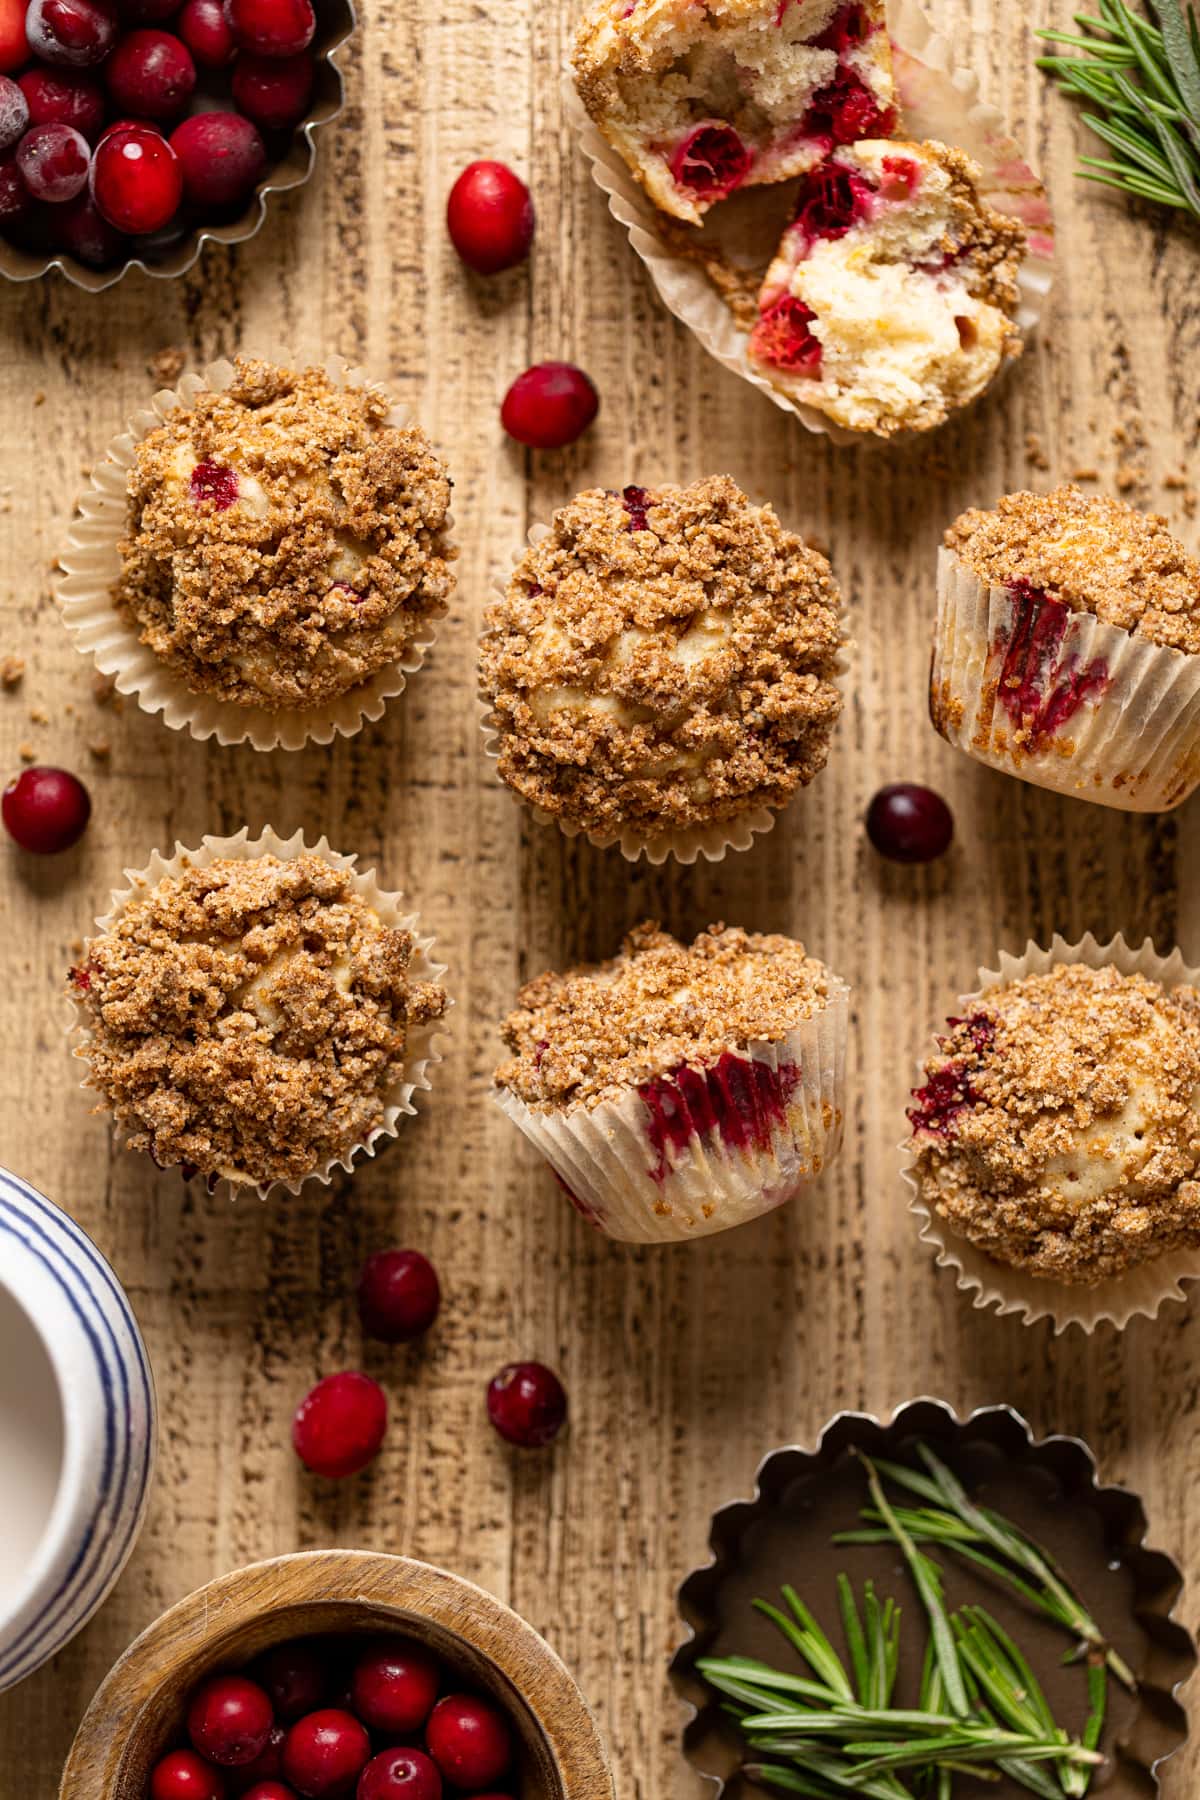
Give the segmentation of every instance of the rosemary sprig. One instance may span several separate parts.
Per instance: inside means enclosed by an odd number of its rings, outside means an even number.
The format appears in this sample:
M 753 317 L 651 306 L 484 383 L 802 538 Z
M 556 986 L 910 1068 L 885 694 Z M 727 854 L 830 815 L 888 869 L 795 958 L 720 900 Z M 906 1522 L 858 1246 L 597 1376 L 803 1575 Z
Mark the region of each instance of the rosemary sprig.
M 1084 122 L 1111 148 L 1113 157 L 1080 156 L 1081 177 L 1169 207 L 1185 210 L 1200 219 L 1200 26 L 1193 0 L 1147 0 L 1153 18 L 1137 13 L 1123 0 L 1097 0 L 1100 17 L 1075 14 L 1079 34 L 1044 29 L 1038 36 L 1068 53 L 1040 56 L 1037 66 L 1051 74 L 1064 92 L 1085 103 Z

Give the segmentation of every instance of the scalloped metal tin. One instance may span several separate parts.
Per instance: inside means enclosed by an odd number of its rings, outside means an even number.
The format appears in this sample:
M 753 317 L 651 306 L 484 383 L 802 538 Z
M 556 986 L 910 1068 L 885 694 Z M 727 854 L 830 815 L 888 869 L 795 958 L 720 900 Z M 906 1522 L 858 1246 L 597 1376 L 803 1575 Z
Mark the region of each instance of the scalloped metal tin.
M 0 237 L 0 276 L 15 282 L 35 281 L 55 269 L 74 286 L 94 294 L 111 287 L 135 268 L 156 279 L 173 279 L 191 270 L 207 243 L 239 244 L 256 236 L 266 217 L 270 197 L 303 186 L 310 178 L 315 164 L 317 132 L 334 121 L 345 110 L 344 77 L 334 58 L 358 26 L 355 0 L 314 0 L 318 26 L 312 47 L 315 61 L 313 103 L 305 121 L 295 129 L 285 154 L 268 169 L 244 212 L 236 220 L 192 230 L 158 260 L 148 261 L 139 254 L 118 267 L 94 270 L 66 254 L 41 255 L 24 251 Z
M 1160 1792 L 1159 1771 L 1186 1741 L 1189 1721 L 1178 1695 L 1197 1665 L 1196 1644 L 1173 1614 L 1182 1586 L 1181 1572 L 1170 1556 L 1146 1546 L 1147 1519 L 1139 1495 L 1123 1487 L 1100 1485 L 1095 1456 L 1079 1438 L 1057 1435 L 1037 1439 L 1027 1421 L 1007 1404 L 980 1408 L 961 1419 L 947 1402 L 921 1396 L 899 1406 L 888 1416 L 841 1411 L 824 1426 L 813 1449 L 793 1445 L 770 1452 L 757 1467 L 753 1499 L 730 1502 L 713 1514 L 709 1537 L 712 1559 L 683 1580 L 676 1603 L 689 1635 L 670 1663 L 671 1682 L 689 1710 L 683 1736 L 684 1756 L 720 1798 L 743 1800 L 769 1792 L 741 1775 L 741 1747 L 714 1694 L 694 1670 L 698 1657 L 731 1649 L 721 1632 L 732 1610 L 739 1649 L 779 1656 L 779 1638 L 763 1620 L 764 1639 L 753 1641 L 747 1595 L 777 1590 L 782 1579 L 800 1580 L 810 1598 L 804 1550 L 786 1550 L 786 1575 L 780 1563 L 780 1536 L 801 1541 L 807 1531 L 823 1546 L 811 1569 L 811 1583 L 829 1583 L 851 1555 L 875 1560 L 874 1568 L 850 1567 L 885 1580 L 912 1620 L 918 1611 L 901 1562 L 888 1548 L 830 1556 L 822 1507 L 835 1509 L 838 1530 L 854 1523 L 837 1488 L 859 1480 L 849 1458 L 855 1449 L 893 1457 L 917 1437 L 930 1441 L 959 1472 L 1004 1488 L 1000 1503 L 1065 1561 L 1069 1577 L 1088 1564 L 1088 1599 L 1100 1623 L 1131 1659 L 1140 1681 L 1136 1700 L 1117 1688 L 1102 1743 L 1111 1758 L 1091 1790 L 1112 1800 L 1150 1800 Z M 1003 1621 L 1005 1603 L 1017 1610 L 1023 1635 L 1046 1646 L 1047 1656 L 1036 1663 L 1054 1705 L 1053 1679 L 1079 1675 L 1057 1664 L 1064 1636 L 997 1590 L 990 1603 Z M 996 1800 L 1010 1800 L 1022 1790 L 1000 1786 L 987 1792 Z M 918 1633 L 906 1633 L 911 1656 Z M 818 1617 L 828 1610 L 818 1594 Z

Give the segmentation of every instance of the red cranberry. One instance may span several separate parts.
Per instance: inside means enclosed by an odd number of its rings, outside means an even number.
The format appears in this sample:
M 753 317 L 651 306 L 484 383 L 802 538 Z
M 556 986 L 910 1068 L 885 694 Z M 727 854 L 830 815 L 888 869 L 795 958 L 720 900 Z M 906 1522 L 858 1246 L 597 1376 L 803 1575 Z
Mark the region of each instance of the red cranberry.
M 185 110 L 196 85 L 196 70 L 189 51 L 179 38 L 162 30 L 140 29 L 121 39 L 105 67 L 104 74 L 110 96 L 118 111 L 151 121 L 164 121 L 176 118 Z
M 356 1800 L 442 1800 L 442 1781 L 438 1769 L 432 1760 L 418 1749 L 394 1748 L 385 1751 L 368 1762 L 359 1779 Z
M 54 854 L 67 850 L 79 840 L 88 822 L 91 806 L 87 790 L 73 774 L 59 768 L 36 766 L 25 770 L 7 785 L 0 801 L 3 822 L 9 834 L 22 849 L 39 854 Z
M 327 1695 L 329 1676 L 325 1658 L 309 1643 L 299 1641 L 281 1644 L 269 1650 L 255 1662 L 253 1674 L 271 1699 L 276 1718 L 290 1724 L 309 1712 L 319 1709 Z
M 306 49 L 312 40 L 315 30 L 315 14 L 310 0 L 226 0 L 227 15 L 234 38 L 240 48 L 268 57 L 290 57 Z
M 110 266 L 122 258 L 127 249 L 126 240 L 102 217 L 88 192 L 83 192 L 68 204 L 55 209 L 53 221 L 55 247 L 68 253 L 89 267 L 102 268 Z
M 116 10 L 105 0 L 32 0 L 24 20 L 29 50 L 41 60 L 55 65 L 86 67 L 99 63 L 110 53 L 117 36 Z
M 190 51 L 196 63 L 208 68 L 222 68 L 232 61 L 236 47 L 221 0 L 186 0 L 177 18 L 175 29 Z
M 186 118 L 171 135 L 170 144 L 180 162 L 186 199 L 193 204 L 215 212 L 238 204 L 247 198 L 267 166 L 266 151 L 258 131 L 250 120 L 232 112 L 205 112 Z
M 10 74 L 21 68 L 28 59 L 29 51 L 25 30 L 26 0 L 0 0 L 0 73 Z
M 719 122 L 698 125 L 676 148 L 670 162 L 671 173 L 679 185 L 689 189 L 701 199 L 714 200 L 725 196 L 742 184 L 752 165 L 753 156 L 732 126 Z
M 370 1729 L 404 1738 L 424 1725 L 434 1705 L 440 1688 L 441 1672 L 438 1661 L 420 1645 L 402 1639 L 369 1648 L 355 1663 L 350 1690 L 352 1710 Z
M 942 798 L 926 787 L 908 783 L 895 783 L 880 789 L 870 803 L 866 817 L 866 828 L 870 842 L 880 854 L 896 862 L 914 864 L 929 862 L 943 855 L 950 845 L 953 834 L 953 816 Z
M 512 1754 L 511 1738 L 507 1722 L 497 1708 L 485 1701 L 467 1695 L 451 1695 L 440 1701 L 431 1714 L 426 1731 L 426 1745 L 444 1777 L 455 1786 L 470 1791 L 478 1791 L 493 1785 L 510 1765 Z
M 501 422 L 506 432 L 519 443 L 538 449 L 558 449 L 573 442 L 593 423 L 599 408 L 599 397 L 593 384 L 583 371 L 572 365 L 560 362 L 546 362 L 532 367 L 516 378 L 506 393 L 501 410 Z
M 779 368 L 815 378 L 820 372 L 823 353 L 822 342 L 810 328 L 817 315 L 801 299 L 786 293 L 760 315 L 751 335 L 751 348 L 759 359 Z
M 546 1366 L 536 1362 L 507 1364 L 490 1382 L 487 1392 L 488 1417 L 497 1432 L 510 1443 L 522 1447 L 545 1447 L 558 1435 L 567 1417 L 567 1396 L 557 1376 Z
M 19 85 L 26 101 L 31 125 L 62 123 L 71 126 L 90 140 L 94 139 L 103 122 L 105 106 L 103 91 L 93 77 L 76 71 L 36 68 L 25 71 L 19 78 Z
M 285 1779 L 307 1800 L 334 1800 L 349 1794 L 371 1755 L 370 1739 L 362 1724 L 350 1714 L 341 1710 L 327 1709 L 311 1713 L 291 1727 L 285 1742 L 283 1764 Z
M 286 1726 L 277 1721 L 272 1727 L 264 1747 L 251 1762 L 239 1766 L 233 1773 L 234 1787 L 240 1793 L 258 1783 L 277 1780 L 282 1774 L 282 1750 L 286 1735 Z
M 33 205 L 32 198 L 17 166 L 15 155 L 0 155 L 0 227 L 18 225 L 29 215 Z
M 307 113 L 313 85 L 313 65 L 311 55 L 306 52 L 289 58 L 269 58 L 244 52 L 238 56 L 231 79 L 232 96 L 238 108 L 262 128 L 270 130 L 287 130 L 300 121 Z
M 60 204 L 75 198 L 87 184 L 91 155 L 90 149 L 82 134 L 67 125 L 55 123 L 34 127 L 26 132 L 16 150 L 17 165 L 33 198 L 52 204 Z
M 211 501 L 214 511 L 223 511 L 236 502 L 239 492 L 238 478 L 234 470 L 210 458 L 205 458 L 192 469 L 189 479 L 189 491 L 192 502 L 197 506 Z
M 386 1343 L 398 1343 L 420 1336 L 433 1325 L 440 1307 L 440 1287 L 436 1271 L 426 1257 L 414 1250 L 389 1249 L 373 1253 L 363 1266 L 358 1285 L 358 1305 L 363 1332 L 368 1336 Z
M 25 133 L 32 121 L 26 96 L 21 86 L 6 75 L 0 74 L 0 150 L 7 149 L 16 143 Z
M 162 135 L 149 125 L 129 124 L 124 130 L 107 133 L 97 147 L 93 161 L 92 194 L 98 208 L 115 228 L 135 236 L 156 232 L 169 222 L 181 202 L 183 186 L 178 158 Z
M 295 1791 L 281 1782 L 273 1780 L 266 1780 L 257 1783 L 243 1793 L 240 1800 L 295 1800 Z
M 217 1676 L 203 1683 L 192 1698 L 187 1715 L 187 1730 L 193 1746 L 200 1754 L 222 1767 L 235 1767 L 252 1762 L 267 1745 L 274 1720 L 270 1701 L 264 1690 L 256 1684 L 241 1676 Z
M 447 228 L 455 249 L 466 266 L 488 276 L 517 265 L 528 255 L 535 228 L 534 210 L 528 186 L 501 161 L 479 160 L 468 165 L 453 184 L 447 203 Z
M 192 1751 L 184 1749 L 171 1752 L 161 1759 L 152 1771 L 150 1786 L 150 1800 L 225 1800 L 226 1789 L 222 1776 L 215 1768 Z
M 330 1375 L 317 1384 L 300 1405 L 294 1417 L 292 1436 L 295 1450 L 308 1471 L 331 1478 L 347 1477 L 363 1470 L 378 1453 L 387 1428 L 387 1402 L 378 1383 L 360 1372 L 350 1371 Z
M 161 24 L 179 10 L 180 0 L 118 0 L 122 23 L 127 26 L 140 26 Z

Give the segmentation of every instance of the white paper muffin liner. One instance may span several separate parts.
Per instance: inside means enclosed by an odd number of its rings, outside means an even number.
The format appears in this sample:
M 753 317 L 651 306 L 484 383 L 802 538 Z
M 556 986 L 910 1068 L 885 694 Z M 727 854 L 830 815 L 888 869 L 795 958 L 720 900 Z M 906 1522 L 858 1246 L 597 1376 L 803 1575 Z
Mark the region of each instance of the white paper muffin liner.
M 1028 337 L 1039 321 L 1053 280 L 1054 227 L 1045 189 L 1019 152 L 998 109 L 980 98 L 978 76 L 958 64 L 953 46 L 935 30 L 917 0 L 890 0 L 888 11 L 896 91 L 901 113 L 897 134 L 913 140 L 936 139 L 966 152 L 981 168 L 980 196 L 998 211 L 1019 218 L 1029 233 L 1028 250 L 1018 279 L 1020 298 L 1017 321 Z M 663 240 L 659 214 L 625 162 L 587 115 L 568 69 L 564 77 L 565 109 L 614 218 L 622 225 L 668 310 L 685 324 L 719 363 L 760 389 L 782 410 L 792 413 L 808 429 L 840 444 L 884 441 L 837 425 L 820 411 L 775 388 L 747 359 L 747 338 L 699 262 Z M 789 189 L 786 184 L 754 188 L 710 211 L 702 236 L 733 268 L 764 273 L 791 212 L 780 200 Z M 910 443 L 915 434 L 908 431 L 885 441 Z
M 643 855 L 649 863 L 658 867 L 670 857 L 688 866 L 701 857 L 712 863 L 720 862 L 728 850 L 744 851 L 774 827 L 778 813 L 765 805 L 752 807 L 733 818 L 706 825 L 697 825 L 649 835 L 630 827 L 620 832 L 588 831 L 526 800 L 522 795 L 509 788 L 513 800 L 528 810 L 541 825 L 556 825 L 569 840 L 582 835 L 596 848 L 605 849 L 617 845 L 627 861 L 635 864 Z M 498 763 L 501 750 L 501 722 L 487 697 L 479 695 L 485 755 Z M 850 668 L 849 643 L 838 655 L 835 683 L 845 700 L 843 685 Z M 528 528 L 527 544 L 534 545 L 550 534 L 550 526 L 540 522 Z M 514 567 L 521 561 L 524 551 L 515 552 L 512 559 Z M 496 594 L 503 599 L 505 586 L 496 584 Z M 836 734 L 840 720 L 832 728 Z
M 126 532 L 127 484 L 137 444 L 161 424 L 174 407 L 191 405 L 203 389 L 227 389 L 236 374 L 233 362 L 224 358 L 182 378 L 177 388 L 156 391 L 148 408 L 138 411 L 93 468 L 88 488 L 78 499 L 73 520 L 57 559 L 62 573 L 55 579 L 55 594 L 64 623 L 81 653 L 92 657 L 100 673 L 114 677 L 118 693 L 134 696 L 143 711 L 161 714 L 165 724 L 202 741 L 214 736 L 224 746 L 249 742 L 257 751 L 298 750 L 308 743 L 329 744 L 339 735 L 349 736 L 383 715 L 388 701 L 403 692 L 409 676 L 421 668 L 437 634 L 437 621 L 427 622 L 399 659 L 375 672 L 367 681 L 317 707 L 290 710 L 244 705 L 192 691 L 178 673 L 141 642 L 136 626 L 120 616 L 113 603 L 113 589 L 121 571 L 118 544 Z M 344 386 L 386 390 L 338 357 L 321 364 L 332 381 Z M 385 423 L 400 429 L 417 423 L 408 408 L 392 405 Z M 285 366 L 301 366 L 298 360 L 279 353 L 274 360 Z M 453 518 L 446 517 L 445 540 L 452 543 Z
M 1160 813 L 1181 804 L 1200 782 L 1200 656 L 1188 655 L 1050 601 L 1063 630 L 1045 657 L 1026 656 L 1008 677 L 1031 670 L 1042 699 L 1093 672 L 1097 680 L 1060 727 L 1027 745 L 1016 741 L 1017 724 L 1004 709 L 1006 653 L 1023 603 L 1003 587 L 986 587 L 952 550 L 941 546 L 938 567 L 938 611 L 930 678 L 930 710 L 935 726 L 949 742 L 977 760 L 1042 787 L 1123 810 Z
M 1002 1265 L 949 1228 L 922 1196 L 915 1168 L 915 1154 L 911 1140 L 901 1146 L 904 1179 L 913 1193 L 908 1208 L 918 1221 L 921 1241 L 933 1247 L 938 1265 L 953 1270 L 959 1290 L 970 1294 L 975 1308 L 995 1308 L 999 1314 L 1019 1313 L 1027 1326 L 1049 1317 L 1056 1335 L 1073 1325 L 1090 1334 L 1103 1323 L 1122 1330 L 1133 1317 L 1155 1318 L 1164 1304 L 1187 1299 L 1184 1283 L 1200 1280 L 1200 1247 L 1171 1252 L 1090 1288 L 1043 1278 Z M 1001 951 L 997 970 L 980 969 L 978 990 L 959 997 L 959 1009 L 965 1013 L 991 988 L 1065 964 L 1084 964 L 1092 968 L 1116 967 L 1124 975 L 1140 974 L 1169 988 L 1200 984 L 1200 970 L 1186 964 L 1178 947 L 1164 958 L 1148 938 L 1134 950 L 1120 934 L 1101 946 L 1090 932 L 1073 945 L 1056 934 L 1047 950 L 1030 941 L 1021 957 Z M 917 1086 L 924 1078 L 919 1063 Z
M 495 1093 L 497 1103 L 549 1163 L 578 1211 L 607 1236 L 630 1243 L 684 1242 L 742 1225 L 791 1199 L 820 1174 L 841 1146 L 846 1102 L 845 1074 L 850 989 L 834 975 L 825 1008 L 777 1041 L 759 1041 L 729 1053 L 734 1063 L 687 1072 L 704 1090 L 704 1112 L 700 1120 L 679 1087 L 676 1070 L 652 1084 L 659 1116 L 676 1123 L 682 1143 L 655 1139 L 656 1113 L 637 1090 L 593 1106 L 550 1112 L 532 1109 L 508 1090 Z M 752 1062 L 771 1074 L 753 1076 L 746 1094 L 746 1065 Z M 754 1143 L 738 1145 L 737 1133 L 748 1128 Z M 722 1117 L 737 1127 L 723 1135 Z M 741 1096 L 729 1094 L 730 1085 L 741 1085 Z
M 125 870 L 127 886 L 112 892 L 108 911 L 94 922 L 97 934 L 111 930 L 129 906 L 165 878 L 224 859 L 251 860 L 268 854 L 286 862 L 311 854 L 348 876 L 354 892 L 376 913 L 383 925 L 410 930 L 415 943 L 409 971 L 413 982 L 441 981 L 447 966 L 434 960 L 434 938 L 421 932 L 419 918 L 405 909 L 402 895 L 381 888 L 374 870 L 358 870 L 356 856 L 336 853 L 323 835 L 314 846 L 306 843 L 302 830 L 283 840 L 269 826 L 252 839 L 245 828 L 227 839 L 206 835 L 199 847 L 190 849 L 177 842 L 171 856 L 155 851 L 143 870 Z M 223 1177 L 215 1182 L 234 1197 L 255 1196 L 263 1200 L 280 1190 L 296 1196 L 308 1180 L 328 1185 L 337 1169 L 352 1173 L 355 1162 L 372 1156 L 398 1133 L 402 1119 L 416 1114 L 415 1095 L 431 1088 L 430 1071 L 443 1060 L 437 1044 L 439 1021 L 432 1020 L 410 1031 L 403 1074 L 387 1093 L 383 1121 L 368 1137 L 298 1180 L 260 1184 Z M 87 1013 L 68 996 L 73 1018 L 68 1032 L 75 1041 L 72 1054 L 85 1059 L 91 1034 Z M 85 1081 L 79 1085 L 107 1111 L 105 1096 Z

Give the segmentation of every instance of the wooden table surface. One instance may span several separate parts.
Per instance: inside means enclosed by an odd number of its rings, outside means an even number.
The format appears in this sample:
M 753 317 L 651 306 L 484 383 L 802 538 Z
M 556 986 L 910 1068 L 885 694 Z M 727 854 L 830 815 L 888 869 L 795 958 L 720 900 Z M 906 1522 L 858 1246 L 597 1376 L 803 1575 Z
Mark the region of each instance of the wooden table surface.
M 1 849 L 0 1158 L 74 1215 L 114 1261 L 146 1332 L 162 1406 L 155 1498 L 137 1551 L 112 1599 L 55 1664 L 0 1700 L 0 1796 L 49 1800 L 74 1727 L 100 1678 L 138 1629 L 214 1573 L 293 1548 L 352 1544 L 428 1558 L 483 1582 L 543 1630 L 579 1677 L 607 1732 L 622 1800 L 693 1796 L 702 1790 L 679 1756 L 680 1711 L 666 1680 L 677 1582 L 704 1558 L 710 1511 L 751 1488 L 754 1466 L 771 1446 L 809 1439 L 837 1408 L 884 1409 L 924 1391 L 960 1406 L 1012 1402 L 1041 1430 L 1083 1434 L 1109 1477 L 1143 1491 L 1156 1542 L 1179 1558 L 1194 1582 L 1182 1617 L 1200 1619 L 1200 1319 L 1194 1306 L 1089 1339 L 975 1313 L 915 1240 L 893 1154 L 917 1049 L 995 950 L 1060 931 L 1151 935 L 1200 961 L 1200 801 L 1161 819 L 1131 817 L 1044 793 L 976 766 L 941 743 L 926 720 L 925 681 L 937 536 L 962 507 L 1089 468 L 1102 488 L 1165 511 L 1195 545 L 1182 471 L 1197 452 L 1200 359 L 1196 232 L 1071 180 L 1078 121 L 1033 67 L 1033 27 L 1067 21 L 1070 0 L 935 0 L 932 7 L 1048 179 L 1058 211 L 1062 268 L 1045 331 L 1000 393 L 916 451 L 833 450 L 714 364 L 659 304 L 564 126 L 559 75 L 572 24 L 569 6 L 497 0 L 373 0 L 347 56 L 347 115 L 322 141 L 316 176 L 242 251 L 213 251 L 175 283 L 131 278 L 96 298 L 54 280 L 0 290 L 0 652 L 27 659 L 23 685 L 0 696 L 0 769 L 16 769 L 21 745 L 86 776 L 95 816 L 79 851 L 38 865 Z M 461 548 L 458 596 L 430 663 L 381 722 L 329 748 L 269 756 L 199 744 L 135 709 L 102 708 L 53 611 L 48 570 L 87 463 L 154 387 L 147 360 L 175 346 L 197 363 L 228 352 L 346 354 L 410 402 L 450 459 Z M 825 773 L 754 849 L 717 867 L 637 869 L 528 821 L 480 754 L 472 650 L 485 595 L 532 523 L 583 485 L 689 479 L 722 469 L 831 551 L 858 643 L 854 688 Z M 61 1035 L 60 987 L 73 950 L 120 875 L 159 845 L 269 823 L 354 849 L 410 895 L 443 947 L 456 1004 L 434 1093 L 391 1151 L 350 1180 L 265 1206 L 229 1203 L 114 1147 L 80 1090 Z M 611 953 L 626 927 L 650 914 L 688 935 L 715 919 L 798 934 L 854 987 L 850 1118 L 842 1157 L 812 1194 L 744 1231 L 675 1250 L 625 1249 L 589 1231 L 488 1098 L 499 1018 L 521 979 L 552 964 Z M 292 1407 L 319 1374 L 360 1364 L 388 1383 L 395 1419 L 382 1457 L 363 1479 L 324 1487 L 303 1476 L 287 1441 Z M 485 286 L 463 277 L 443 230 L 444 195 L 460 166 L 496 154 L 530 175 L 540 219 L 532 265 Z M 361 1348 L 351 1288 L 363 1254 L 393 1241 L 422 1247 L 441 1270 L 446 1305 L 425 1350 Z M 529 457 L 503 439 L 496 407 L 512 374 L 546 356 L 585 364 L 604 397 L 598 425 L 575 450 Z M 884 867 L 864 845 L 860 819 L 873 789 L 893 778 L 928 780 L 950 798 L 958 825 L 953 854 L 928 872 Z M 512 1357 L 540 1357 L 561 1369 L 573 1407 L 570 1436 L 549 1456 L 510 1454 L 484 1421 L 485 1380 Z M 1180 1800 L 1200 1782 L 1200 1749 L 1170 1765 L 1163 1792 Z

